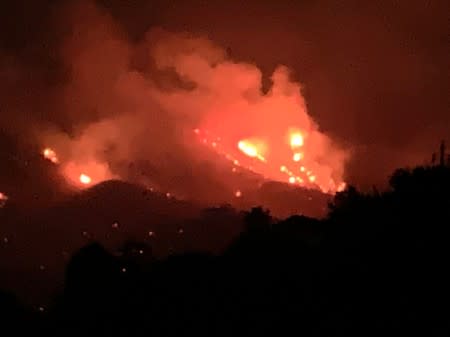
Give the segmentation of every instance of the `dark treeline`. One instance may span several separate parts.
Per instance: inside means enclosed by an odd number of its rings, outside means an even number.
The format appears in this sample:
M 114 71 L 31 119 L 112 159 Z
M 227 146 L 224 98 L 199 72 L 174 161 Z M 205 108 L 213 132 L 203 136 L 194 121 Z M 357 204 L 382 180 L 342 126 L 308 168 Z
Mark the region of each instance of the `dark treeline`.
M 390 191 L 362 193 L 351 187 L 336 196 L 326 219 L 320 220 L 296 216 L 277 222 L 272 219 L 269 212 L 261 208 L 254 208 L 245 215 L 246 229 L 222 254 L 188 253 L 157 260 L 152 256 L 151 247 L 139 242 L 125 242 L 119 254 L 107 252 L 101 245 L 93 243 L 79 250 L 71 259 L 66 269 L 65 288 L 50 307 L 33 310 L 21 306 L 14 296 L 7 293 L 0 293 L 0 314 L 4 336 L 20 335 L 71 336 L 351 336 L 424 336 L 445 335 L 447 299 L 444 295 L 448 286 L 448 249 L 450 210 L 450 167 L 438 166 L 396 171 L 390 179 Z

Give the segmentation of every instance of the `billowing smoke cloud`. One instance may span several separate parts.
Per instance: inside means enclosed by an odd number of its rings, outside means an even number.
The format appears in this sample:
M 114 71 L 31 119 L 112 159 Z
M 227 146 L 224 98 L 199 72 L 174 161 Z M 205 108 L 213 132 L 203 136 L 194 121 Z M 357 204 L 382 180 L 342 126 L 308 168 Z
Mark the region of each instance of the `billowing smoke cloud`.
M 54 126 L 39 130 L 38 135 L 41 146 L 53 148 L 59 156 L 62 174 L 72 183 L 79 184 L 80 174 L 86 174 L 95 182 L 116 178 L 141 182 L 188 197 L 195 197 L 202 193 L 207 198 L 221 191 L 234 191 L 237 186 L 219 171 L 223 169 L 211 149 L 209 155 L 192 132 L 197 127 L 223 140 L 220 146 L 228 153 L 236 153 L 239 140 L 257 138 L 264 142 L 266 163 L 254 171 L 269 178 L 288 182 L 288 177 L 280 178 L 280 164 L 288 164 L 292 159 L 292 150 L 289 145 L 289 134 L 293 128 L 298 129 L 305 141 L 301 155 L 309 170 L 329 188 L 329 182 L 333 180 L 334 188 L 343 180 L 344 166 L 349 154 L 333 143 L 331 139 L 319 131 L 318 127 L 308 114 L 299 84 L 291 80 L 289 70 L 283 66 L 277 67 L 271 76 L 272 84 L 267 93 L 262 92 L 262 72 L 254 65 L 232 61 L 224 49 L 205 38 L 184 32 L 174 33 L 159 29 L 151 29 L 142 41 L 130 43 L 110 16 L 89 3 L 70 7 L 70 34 L 65 37 L 61 52 L 63 63 L 68 73 L 68 82 L 60 93 L 59 110 L 69 118 L 70 130 L 61 130 Z
M 30 138 L 30 129 L 51 130 L 40 134 L 51 135 L 68 140 L 79 139 L 87 126 L 94 128 L 93 121 L 108 125 L 108 120 L 140 113 L 155 116 L 152 126 L 161 122 L 166 128 L 152 128 L 160 144 L 167 143 L 171 150 L 161 146 L 159 162 L 181 163 L 162 170 L 163 165 L 136 163 L 129 169 L 126 163 L 110 169 L 116 174 L 145 171 L 151 176 L 167 174 L 167 182 L 213 186 L 206 173 L 219 167 L 214 161 L 206 163 L 202 152 L 184 148 L 193 143 L 191 137 L 181 142 L 180 132 L 191 127 L 214 127 L 230 132 L 227 124 L 245 125 L 244 118 L 252 119 L 254 126 L 250 133 L 235 126 L 235 135 L 259 140 L 262 118 L 253 118 L 253 113 L 263 115 L 269 100 L 261 99 L 260 83 L 265 94 L 272 85 L 271 76 L 277 64 L 285 64 L 295 70 L 293 74 L 304 86 L 302 93 L 308 104 L 309 113 L 327 135 L 351 145 L 352 155 L 346 169 L 346 181 L 369 189 L 373 184 L 382 185 L 395 167 L 429 162 L 441 139 L 447 139 L 449 134 L 448 107 L 448 1 L 387 1 L 380 5 L 348 0 L 344 3 L 329 0 L 268 2 L 255 1 L 227 2 L 187 0 L 175 3 L 157 0 L 108 1 L 96 0 L 94 4 L 77 0 L 61 11 L 61 5 L 70 1 L 43 0 L 38 2 L 0 2 L 0 148 L 4 158 L 11 158 L 12 147 L 5 134 L 16 142 L 45 146 L 46 137 Z M 236 93 L 222 89 L 222 97 L 230 97 L 244 91 L 250 107 L 232 106 L 237 100 L 220 106 L 217 93 L 209 96 L 213 103 L 199 103 L 195 109 L 182 109 L 194 101 L 191 97 L 200 96 L 200 87 L 212 89 L 211 74 L 237 65 L 237 59 L 258 65 L 259 71 L 254 66 L 239 64 L 249 77 L 227 76 Z M 200 76 L 181 64 L 182 51 L 196 50 L 195 55 L 202 55 L 206 72 Z M 3 159 L 0 169 L 1 184 L 23 182 Z M 186 178 L 197 163 L 203 171 L 202 180 L 192 173 L 189 179 L 173 178 L 175 166 Z M 134 133 L 133 141 L 126 141 L 138 155 L 134 158 L 144 158 L 138 135 Z M 114 154 L 118 159 L 121 149 L 111 146 L 96 159 Z M 217 124 L 212 107 L 231 115 Z M 268 156 L 283 151 L 284 147 L 270 146 Z M 221 135 L 235 147 L 234 133 Z M 192 152 L 201 153 L 203 159 L 198 163 L 193 162 Z M 203 33 L 227 52 L 200 38 Z M 177 34 L 155 30 L 147 31 L 157 25 Z M 186 99 L 180 89 L 191 90 Z M 248 111 L 245 117 L 239 117 L 241 109 Z M 196 32 L 197 38 L 181 32 Z M 60 156 L 69 156 L 69 150 L 63 150 Z M 168 102 L 169 93 L 178 99 Z M 142 87 L 151 94 L 142 95 Z M 151 143 L 151 133 L 144 132 Z M 218 76 L 223 84 L 226 78 Z M 191 59 L 182 62 L 198 62 Z

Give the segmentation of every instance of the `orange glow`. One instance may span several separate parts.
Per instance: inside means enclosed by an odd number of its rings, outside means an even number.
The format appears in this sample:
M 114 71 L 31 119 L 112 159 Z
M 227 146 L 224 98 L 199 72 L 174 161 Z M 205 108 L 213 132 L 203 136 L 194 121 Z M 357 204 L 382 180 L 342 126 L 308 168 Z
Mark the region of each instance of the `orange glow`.
M 91 184 L 92 180 L 91 177 L 85 174 L 81 174 L 79 178 L 80 183 L 84 184 L 82 185 L 87 185 Z
M 55 151 L 50 148 L 45 148 L 42 152 L 44 158 L 50 161 L 55 164 L 58 164 L 59 162 L 59 160 L 57 156 Z
M 337 191 L 337 192 L 341 192 L 344 191 L 347 186 L 345 182 L 343 182 L 338 186 Z
M 238 190 L 235 192 L 235 196 L 238 198 L 242 196 L 242 194 L 240 190 Z
M 87 161 L 85 162 L 72 162 L 64 163 L 61 167 L 61 173 L 70 184 L 75 187 L 81 188 L 85 188 L 95 184 L 97 184 L 106 180 L 115 178 L 115 176 L 110 172 L 109 167 L 106 163 L 102 163 L 93 161 Z
M 294 184 L 296 182 L 296 178 L 292 176 L 288 178 L 290 179 L 288 180 L 290 184 Z

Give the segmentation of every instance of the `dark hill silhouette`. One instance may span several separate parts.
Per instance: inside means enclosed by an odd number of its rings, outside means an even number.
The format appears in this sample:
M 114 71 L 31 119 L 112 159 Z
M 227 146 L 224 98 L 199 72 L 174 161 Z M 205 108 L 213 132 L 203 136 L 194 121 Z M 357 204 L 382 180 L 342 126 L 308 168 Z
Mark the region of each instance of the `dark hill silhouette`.
M 281 221 L 261 206 L 240 214 L 228 205 L 204 210 L 198 223 L 183 222 L 176 232 L 179 238 L 192 234 L 192 228 L 203 234 L 222 228 L 222 222 L 233 228 L 235 219 L 242 221 L 240 233 L 224 251 L 213 254 L 195 252 L 195 246 L 183 246 L 187 252 L 164 257 L 153 256 L 151 242 L 128 240 L 113 252 L 100 243 L 89 243 L 79 250 L 68 260 L 64 283 L 59 289 L 59 296 L 43 310 L 25 311 L 13 297 L 0 296 L 1 308 L 20 326 L 35 332 L 46 328 L 46 336 L 70 335 L 145 336 L 275 336 L 283 335 L 324 336 L 445 336 L 448 319 L 445 310 L 448 281 L 447 269 L 448 259 L 449 187 L 450 168 L 439 166 L 396 171 L 392 177 L 390 191 L 362 193 L 351 187 L 334 197 L 328 217 L 320 220 L 297 215 Z M 81 194 L 69 202 L 82 208 L 84 202 L 100 204 L 93 209 L 104 209 L 97 197 L 115 191 L 134 193 L 135 187 L 116 182 L 109 182 Z M 42 290 L 42 280 L 29 274 L 25 277 L 34 281 L 32 288 Z M 137 193 L 130 197 L 130 204 L 141 204 Z M 113 232 L 119 230 L 119 226 L 110 228 Z M 111 198 L 125 203 L 129 201 Z
M 0 280 L 0 288 L 10 288 L 17 289 L 26 296 L 41 299 L 48 298 L 57 284 L 61 284 L 63 267 L 72 253 L 89 242 L 98 241 L 110 251 L 116 251 L 124 240 L 144 242 L 151 246 L 152 253 L 159 256 L 190 250 L 215 251 L 223 249 L 241 230 L 241 214 L 233 209 L 226 207 L 211 208 L 207 213 L 198 205 L 151 191 L 141 186 L 120 181 L 107 181 L 70 196 L 63 200 L 40 210 L 22 211 L 19 207 L 8 208 L 2 218 L 1 236 L 9 241 L 3 244 L 5 248 L 0 256 L 0 269 L 6 276 Z M 35 292 L 23 276 L 28 275 L 48 286 L 46 290 Z

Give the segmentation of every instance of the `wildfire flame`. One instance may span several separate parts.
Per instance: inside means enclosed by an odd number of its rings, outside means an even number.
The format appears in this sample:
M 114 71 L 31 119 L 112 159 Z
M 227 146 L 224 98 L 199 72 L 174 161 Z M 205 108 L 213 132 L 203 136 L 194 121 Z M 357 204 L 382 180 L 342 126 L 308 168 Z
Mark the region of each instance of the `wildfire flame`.
M 258 149 L 258 147 L 262 147 L 253 143 L 249 140 L 240 140 L 238 143 L 238 147 L 243 153 L 252 158 L 256 158 L 262 161 L 265 161 L 265 159 L 262 155 Z
M 42 152 L 42 154 L 44 157 L 46 159 L 50 161 L 55 164 L 58 164 L 59 162 L 59 160 L 57 156 L 55 151 L 53 149 L 49 148 L 45 148 Z
M 59 158 L 55 150 L 49 147 L 42 149 L 42 154 L 45 159 L 55 164 L 61 165 L 59 171 L 71 185 L 78 187 L 84 187 L 103 181 L 112 177 L 106 164 L 99 163 L 94 161 L 88 161 L 79 163 L 74 161 L 60 162 Z M 90 171 L 90 174 L 85 173 Z
M 266 157 L 261 154 L 269 148 L 267 143 L 259 139 L 242 139 L 237 142 L 237 147 L 241 153 L 252 159 L 257 159 L 262 162 L 259 166 L 255 165 L 246 166 L 243 160 L 238 160 L 231 148 L 227 151 L 225 146 L 220 142 L 221 138 L 217 137 L 213 140 L 209 139 L 210 133 L 197 128 L 193 132 L 198 135 L 204 144 L 210 145 L 213 150 L 221 154 L 236 166 L 242 166 L 250 170 L 263 175 L 267 178 L 279 181 L 283 181 L 293 185 L 297 184 L 306 188 L 311 188 L 318 189 L 325 193 L 335 193 L 344 190 L 346 186 L 345 182 L 336 181 L 330 177 L 330 171 L 321 169 L 314 160 L 309 159 L 307 153 L 308 145 L 302 132 L 297 129 L 288 129 L 288 135 L 289 141 L 287 151 L 291 151 L 291 158 L 287 157 L 292 163 L 284 162 L 272 163 L 270 155 Z M 276 160 L 282 157 L 275 149 L 270 149 L 275 155 Z M 280 153 L 287 153 L 283 148 Z M 302 147 L 302 151 L 298 150 Z
M 79 178 L 80 183 L 82 183 L 84 185 L 88 185 L 92 183 L 92 178 L 85 174 L 81 174 Z
M 303 135 L 299 132 L 295 132 L 291 134 L 290 139 L 290 144 L 292 149 L 299 148 L 297 147 L 302 147 L 304 144 L 304 140 Z

